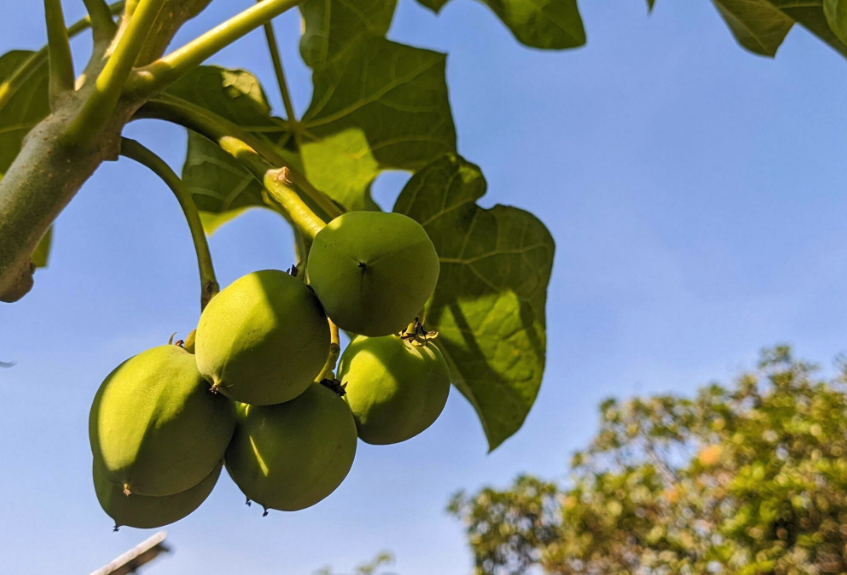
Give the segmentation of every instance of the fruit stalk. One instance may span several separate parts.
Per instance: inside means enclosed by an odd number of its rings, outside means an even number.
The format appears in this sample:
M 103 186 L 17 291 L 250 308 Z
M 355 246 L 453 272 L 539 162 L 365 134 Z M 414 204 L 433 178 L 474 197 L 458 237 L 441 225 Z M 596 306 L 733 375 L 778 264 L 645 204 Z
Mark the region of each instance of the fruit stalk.
M 256 179 L 262 183 L 270 196 L 279 204 L 286 216 L 301 232 L 307 240 L 313 240 L 316 234 L 325 227 L 325 222 L 319 218 L 299 196 L 293 188 L 293 183 L 290 177 L 290 170 L 286 167 L 276 169 L 266 161 L 251 147 L 239 139 L 229 136 L 224 136 L 218 142 L 221 148 L 238 160 Z
M 147 167 L 162 179 L 174 194 L 182 209 L 189 227 L 196 252 L 201 283 L 201 312 L 208 303 L 219 291 L 219 285 L 216 279 L 212 258 L 199 214 L 190 192 L 185 184 L 163 159 L 138 142 L 124 137 L 121 144 L 121 154 Z
M 327 319 L 330 327 L 331 340 L 329 352 L 326 363 L 320 374 L 315 380 L 316 382 L 320 382 L 326 379 L 332 379 L 340 354 L 340 334 L 338 326 L 331 320 Z
M 245 143 L 271 165 L 287 167 L 290 179 L 330 220 L 341 215 L 344 211 L 322 192 L 314 187 L 302 173 L 295 169 L 271 143 L 244 130 L 232 122 L 205 109 L 170 95 L 160 95 L 145 104 L 136 114 L 136 118 L 152 118 L 176 123 L 203 135 L 219 144 L 222 137 L 231 136 Z

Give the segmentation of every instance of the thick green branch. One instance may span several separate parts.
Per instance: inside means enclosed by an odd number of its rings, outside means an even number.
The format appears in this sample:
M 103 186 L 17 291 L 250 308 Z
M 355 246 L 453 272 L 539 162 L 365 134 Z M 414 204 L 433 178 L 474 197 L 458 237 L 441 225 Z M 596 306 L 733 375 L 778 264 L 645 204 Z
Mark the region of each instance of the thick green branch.
M 170 121 L 184 126 L 206 136 L 213 141 L 218 141 L 225 136 L 232 136 L 246 143 L 271 165 L 279 167 L 286 166 L 290 180 L 330 219 L 340 216 L 343 212 L 330 198 L 315 188 L 302 173 L 293 168 L 272 144 L 243 130 L 235 124 L 203 108 L 181 99 L 163 94 L 140 109 L 136 117 L 147 117 Z
M 41 50 L 32 54 L 13 74 L 8 80 L 0 85 L 0 110 L 4 107 L 17 90 L 48 60 L 49 55 L 48 46 L 44 46 Z M 91 21 L 88 16 L 72 24 L 67 30 L 68 37 L 72 38 L 86 30 L 91 26 Z M 125 2 L 122 0 L 115 3 L 110 6 L 110 11 L 112 15 L 120 13 L 123 9 Z
M 151 29 L 165 0 L 141 0 L 119 39 L 113 52 L 97 79 L 94 91 L 85 103 L 68 131 L 67 142 L 88 144 L 88 136 L 95 133 L 108 122 L 117 107 L 129 75 Z
M 188 73 L 213 55 L 255 29 L 262 26 L 285 11 L 298 5 L 305 0 L 265 0 L 242 12 L 191 42 L 141 69 L 132 84 L 131 90 L 140 95 L 148 95 L 163 89 Z
M 62 94 L 73 91 L 75 79 L 74 65 L 70 48 L 68 31 L 65 24 L 61 0 L 44 0 L 45 18 L 47 29 L 49 61 L 49 88 L 50 98 L 53 105 Z
M 113 37 L 117 30 L 117 26 L 113 20 L 112 11 L 109 5 L 103 0 L 83 0 L 87 10 L 93 31 L 93 35 L 95 43 L 108 41 Z
M 196 252 L 201 282 L 201 311 L 212 297 L 218 293 L 219 289 L 207 240 L 204 232 L 199 214 L 189 189 L 168 164 L 153 152 L 138 142 L 124 137 L 121 142 L 121 155 L 131 159 L 145 166 L 158 175 L 173 192 L 183 211 L 189 227 Z
M 290 179 L 290 170 L 285 167 L 276 169 L 259 155 L 255 150 L 242 141 L 231 136 L 225 136 L 217 140 L 222 149 L 234 157 L 262 184 L 271 198 L 279 204 L 287 218 L 296 226 L 307 240 L 313 240 L 315 236 L 326 224 L 310 209 L 293 188 L 293 183 Z

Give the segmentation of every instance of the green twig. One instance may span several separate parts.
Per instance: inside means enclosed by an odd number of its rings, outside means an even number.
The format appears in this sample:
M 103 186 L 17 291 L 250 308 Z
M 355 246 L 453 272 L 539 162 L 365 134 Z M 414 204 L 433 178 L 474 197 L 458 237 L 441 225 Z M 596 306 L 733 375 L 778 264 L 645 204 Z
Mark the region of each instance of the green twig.
M 68 32 L 65 24 L 61 0 L 44 0 L 45 18 L 47 29 L 49 61 L 49 90 L 51 106 L 55 107 L 57 100 L 64 94 L 74 90 L 75 75 L 73 59 L 71 53 Z
M 88 144 L 88 137 L 95 133 L 109 121 L 118 104 L 129 76 L 159 13 L 166 0 L 140 0 L 133 14 L 118 41 L 114 51 L 96 80 L 95 90 L 88 99 L 71 125 L 66 135 L 68 142 Z
M 286 118 L 289 126 L 295 134 L 297 133 L 298 123 L 290 94 L 285 77 L 282 61 L 272 21 L 264 24 L 264 30 L 276 77 L 286 113 Z M 264 0 L 256 0 L 260 3 Z
M 49 55 L 48 50 L 48 46 L 45 46 L 38 51 L 34 53 L 19 67 L 15 71 L 9 79 L 0 85 L 0 109 L 1 111 L 11 98 L 24 83 L 28 81 L 31 77 L 48 59 Z M 72 38 L 91 27 L 91 21 L 89 17 L 85 17 L 71 25 L 67 30 L 69 38 Z M 113 15 L 120 13 L 123 9 L 125 2 L 122 0 L 115 3 L 110 6 L 110 13 Z
M 83 0 L 87 10 L 93 31 L 93 38 L 95 43 L 105 42 L 110 41 L 113 37 L 117 30 L 117 26 L 114 22 L 110 6 L 103 0 Z
M 211 255 L 208 244 L 198 211 L 188 188 L 166 162 L 153 152 L 138 142 L 124 137 L 121 142 L 121 155 L 131 159 L 147 167 L 157 175 L 167 184 L 174 194 L 182 209 L 189 227 L 196 252 L 201 282 L 201 311 L 208 303 L 219 291 L 219 285 L 216 279 Z
M 332 379 L 340 354 L 340 335 L 338 326 L 331 320 L 328 319 L 331 335 L 331 340 L 329 352 L 325 365 L 321 372 L 315 381 L 320 382 L 326 379 Z
M 173 122 L 182 125 L 199 133 L 214 141 L 218 141 L 225 136 L 232 136 L 245 143 L 254 150 L 265 160 L 275 167 L 287 166 L 290 180 L 331 220 L 339 216 L 344 212 L 331 199 L 312 185 L 305 176 L 292 166 L 271 143 L 244 130 L 232 122 L 205 109 L 178 98 L 168 95 L 163 95 L 147 103 L 138 113 L 136 117 L 149 117 Z
M 247 9 L 180 48 L 139 70 L 130 88 L 135 93 L 143 96 L 152 94 L 165 88 L 204 62 L 208 58 L 252 31 L 270 21 L 275 17 L 305 1 L 303 0 L 265 0 Z
M 244 142 L 231 136 L 223 136 L 217 140 L 222 149 L 231 155 L 237 160 L 262 184 L 269 195 L 282 209 L 287 218 L 291 221 L 307 240 L 312 240 L 325 224 L 309 207 L 300 197 L 293 188 L 293 183 L 290 178 L 290 170 L 286 167 L 277 169 L 266 161 L 252 148 Z

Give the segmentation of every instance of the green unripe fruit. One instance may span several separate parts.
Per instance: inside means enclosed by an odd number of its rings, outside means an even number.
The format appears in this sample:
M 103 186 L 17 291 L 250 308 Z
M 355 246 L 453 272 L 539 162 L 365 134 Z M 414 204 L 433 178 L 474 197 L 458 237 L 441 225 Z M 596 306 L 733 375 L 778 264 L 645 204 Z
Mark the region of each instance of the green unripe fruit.
M 444 409 L 450 390 L 450 378 L 448 368 L 442 354 L 434 344 L 420 345 L 409 343 L 397 336 L 370 338 L 360 336 L 355 338 L 344 351 L 341 359 L 338 376 L 345 388 L 346 394 L 344 398 L 349 404 L 357 424 L 359 438 L 368 443 L 378 445 L 398 443 L 416 436 L 434 423 Z
M 273 406 L 240 406 L 238 410 L 238 426 L 225 458 L 227 471 L 247 498 L 265 507 L 285 511 L 296 511 L 312 506 L 328 496 L 341 484 L 351 468 L 356 451 L 357 440 L 355 423 L 348 407 L 336 393 L 319 384 L 312 384 L 307 391 L 293 401 Z
M 316 235 L 307 263 L 307 277 L 328 315 L 340 328 L 362 335 L 381 336 L 402 331 L 415 318 L 434 291 L 439 277 L 440 262 L 432 242 L 421 225 L 403 214 L 374 212 L 351 212 L 334 219 Z
M 214 297 L 203 312 L 196 332 L 195 355 L 199 370 L 212 384 L 214 389 L 239 402 L 256 405 L 273 405 L 292 400 L 304 392 L 320 373 L 327 358 L 330 344 L 330 332 L 328 322 L 317 298 L 303 282 L 281 271 L 267 270 L 244 275 Z
M 108 481 L 95 461 L 93 468 L 93 478 L 96 495 L 101 507 L 115 522 L 115 529 L 122 526 L 146 529 L 161 527 L 176 522 L 192 513 L 204 502 L 212 491 L 221 472 L 222 462 L 217 465 L 210 474 L 197 485 L 183 492 L 163 497 L 146 496 L 137 494 L 125 495 L 121 485 Z
M 108 376 L 97 392 L 90 412 L 89 431 L 92 453 L 105 478 L 134 494 L 153 496 L 165 496 L 177 494 L 195 486 L 208 476 L 221 460 L 234 431 L 235 421 L 233 406 L 225 398 L 212 393 L 198 371 L 193 356 L 178 346 L 166 345 L 147 350 L 125 361 Z

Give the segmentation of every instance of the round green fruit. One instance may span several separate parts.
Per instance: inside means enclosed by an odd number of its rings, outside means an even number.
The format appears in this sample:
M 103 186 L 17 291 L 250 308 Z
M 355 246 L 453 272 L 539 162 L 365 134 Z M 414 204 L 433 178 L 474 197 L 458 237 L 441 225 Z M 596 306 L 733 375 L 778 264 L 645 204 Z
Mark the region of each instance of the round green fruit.
M 444 409 L 450 390 L 450 378 L 448 368 L 442 354 L 434 344 L 422 345 L 412 344 L 394 335 L 376 338 L 355 337 L 342 354 L 338 377 L 345 386 L 345 398 L 356 420 L 359 437 L 367 443 L 378 445 L 399 443 L 418 435 L 434 423 Z
M 222 463 L 218 464 L 208 476 L 195 486 L 183 492 L 168 496 L 158 497 L 133 494 L 127 496 L 120 484 L 113 483 L 107 479 L 95 460 L 93 468 L 93 478 L 96 495 L 101 507 L 115 522 L 115 529 L 122 526 L 146 529 L 161 527 L 179 521 L 193 512 L 202 504 L 213 490 L 221 471 Z
M 239 402 L 256 405 L 272 405 L 292 400 L 304 392 L 320 373 L 328 356 L 330 341 L 330 332 L 327 318 L 313 292 L 300 280 L 282 271 L 268 270 L 248 274 L 235 281 L 211 300 L 202 314 L 195 336 L 195 355 L 199 370 L 211 383 L 214 389 Z
M 297 399 L 283 404 L 271 406 L 239 406 L 236 432 L 225 458 L 227 471 L 246 497 L 268 509 L 295 511 L 310 507 L 330 495 L 342 482 L 351 468 L 355 456 L 357 443 L 356 426 L 348 407 L 338 395 L 322 385 L 315 383 Z
M 174 345 L 165 345 L 148 350 L 127 360 L 112 372 L 101 385 L 94 399 L 89 418 L 89 432 L 92 452 L 104 478 L 134 494 L 153 496 L 165 496 L 177 494 L 195 486 L 208 476 L 221 460 L 234 431 L 235 419 L 232 404 L 223 397 L 213 394 L 197 369 L 193 355 Z
M 336 218 L 318 233 L 309 254 L 307 269 L 308 280 L 330 318 L 341 328 L 360 335 L 379 336 L 400 332 L 413 321 L 435 289 L 439 276 L 440 262 L 432 242 L 421 225 L 403 214 L 374 212 L 351 212 Z

